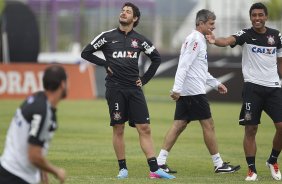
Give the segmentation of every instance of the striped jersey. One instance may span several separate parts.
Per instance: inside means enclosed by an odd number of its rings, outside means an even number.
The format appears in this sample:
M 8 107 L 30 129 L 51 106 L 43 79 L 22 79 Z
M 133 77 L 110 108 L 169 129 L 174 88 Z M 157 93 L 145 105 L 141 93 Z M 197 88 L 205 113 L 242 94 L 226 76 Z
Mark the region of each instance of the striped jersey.
M 206 94 L 206 84 L 217 89 L 220 82 L 211 75 L 208 71 L 207 51 L 207 47 L 206 40 L 203 34 L 196 30 L 193 30 L 192 33 L 187 36 L 184 43 L 182 45 L 178 66 L 176 73 L 173 87 L 173 91 L 178 93 L 182 96 L 189 96 L 201 94 Z
M 34 184 L 40 182 L 40 170 L 31 163 L 28 158 L 28 145 L 30 144 L 42 146 L 44 150 L 42 154 L 47 155 L 48 146 L 49 142 L 53 136 L 54 132 L 57 128 L 56 115 L 56 110 L 50 105 L 44 92 L 39 92 L 27 98 L 23 103 L 17 110 L 12 120 L 9 128 L 7 133 L 4 151 L 1 160 L 1 166 L 14 175 L 19 177 L 29 183 Z
M 242 54 L 242 69 L 244 80 L 245 82 L 249 82 L 260 85 L 268 87 L 281 87 L 281 82 L 279 78 L 277 67 L 277 57 L 282 57 L 282 38 L 281 33 L 277 30 L 266 27 L 266 32 L 262 34 L 256 32 L 251 28 L 242 30 L 233 35 L 236 40 L 235 45 L 230 46 L 233 47 L 237 45 L 241 45 L 243 49 Z

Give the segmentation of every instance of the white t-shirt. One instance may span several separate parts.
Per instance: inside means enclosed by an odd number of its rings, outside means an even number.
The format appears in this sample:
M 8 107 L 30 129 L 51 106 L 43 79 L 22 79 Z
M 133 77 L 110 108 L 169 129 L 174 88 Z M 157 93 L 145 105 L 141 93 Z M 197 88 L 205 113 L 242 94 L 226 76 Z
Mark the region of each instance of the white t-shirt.
M 265 33 L 261 34 L 256 32 L 252 28 L 244 29 L 236 33 L 234 36 L 236 40 L 235 45 L 230 46 L 233 47 L 237 45 L 241 45 L 243 49 L 242 54 L 242 70 L 245 82 L 249 82 L 260 85 L 268 87 L 281 87 L 281 82 L 279 78 L 277 67 L 277 57 L 282 57 L 282 37 L 280 32 L 274 29 L 268 28 Z
M 54 132 L 57 128 L 56 116 L 55 111 L 47 100 L 47 98 L 43 92 L 41 92 L 29 97 L 17 110 L 11 122 L 6 138 L 5 146 L 3 154 L 1 157 L 1 166 L 12 174 L 17 176 L 29 183 L 33 184 L 37 184 L 41 181 L 40 174 L 40 170 L 31 163 L 28 157 L 28 148 L 29 144 L 37 145 L 43 147 L 43 155 L 46 155 L 47 153 L 49 142 L 52 139 Z
M 173 91 L 178 93 L 182 96 L 189 96 L 201 94 L 206 94 L 206 85 L 210 86 L 217 89 L 220 82 L 211 75 L 208 71 L 207 51 L 207 47 L 206 40 L 203 34 L 196 30 L 193 30 L 192 33 L 187 36 L 184 43 L 182 45 L 178 66 L 175 77 L 175 81 L 173 87 Z

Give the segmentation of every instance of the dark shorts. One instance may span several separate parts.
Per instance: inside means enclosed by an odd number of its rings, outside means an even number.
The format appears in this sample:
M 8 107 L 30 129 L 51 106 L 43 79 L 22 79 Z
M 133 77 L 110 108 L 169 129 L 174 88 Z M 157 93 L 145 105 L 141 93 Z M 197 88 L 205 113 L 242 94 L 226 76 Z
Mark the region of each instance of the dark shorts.
M 146 101 L 143 92 L 141 88 L 136 88 L 130 89 L 132 88 L 125 89 L 107 88 L 106 93 L 106 97 L 109 109 L 109 112 L 111 120 L 110 125 L 113 126 L 116 124 L 122 124 L 129 120 L 129 126 L 135 127 L 135 124 L 141 124 L 150 123 L 149 114 Z
M 16 176 L 9 172 L 1 166 L 1 163 L 0 166 L 0 184 L 28 184 L 28 183 L 17 176 Z
M 239 124 L 242 125 L 256 125 L 260 124 L 260 122 L 262 111 L 265 111 L 268 115 L 273 121 L 275 123 L 282 122 L 282 92 L 281 88 L 267 87 L 247 82 L 245 83 L 244 83 L 242 95 L 243 102 L 240 114 L 239 120 Z
M 208 101 L 208 100 L 205 94 L 199 94 L 201 95 L 189 96 L 181 96 L 177 102 L 176 100 L 176 107 L 175 111 L 174 120 L 186 120 L 189 122 L 195 120 L 202 120 L 211 118 L 211 114 L 210 107 Z

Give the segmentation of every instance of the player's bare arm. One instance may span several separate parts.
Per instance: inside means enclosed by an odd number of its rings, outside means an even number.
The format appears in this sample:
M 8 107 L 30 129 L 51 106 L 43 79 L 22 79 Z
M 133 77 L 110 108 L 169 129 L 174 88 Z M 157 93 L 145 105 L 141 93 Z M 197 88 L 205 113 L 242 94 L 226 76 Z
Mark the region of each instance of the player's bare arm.
M 212 31 L 208 30 L 206 36 L 205 34 L 206 39 L 210 44 L 214 44 L 215 42 L 215 36 Z
M 66 173 L 64 169 L 60 168 L 57 167 L 48 162 L 48 160 L 43 156 L 42 151 L 43 151 L 41 146 L 35 145 L 30 144 L 28 148 L 28 153 L 29 159 L 33 165 L 34 164 L 37 167 L 43 171 L 51 173 L 59 180 L 61 184 L 63 184 L 66 178 Z
M 211 34 L 207 35 L 206 36 L 207 41 L 211 44 L 213 44 L 217 46 L 223 47 L 231 45 L 234 45 L 236 40 L 235 39 L 233 36 L 225 37 L 215 38 L 215 36 L 211 31 Z
M 49 182 L 48 173 L 44 171 L 42 171 L 40 172 L 41 176 L 41 180 L 42 184 L 49 184 Z

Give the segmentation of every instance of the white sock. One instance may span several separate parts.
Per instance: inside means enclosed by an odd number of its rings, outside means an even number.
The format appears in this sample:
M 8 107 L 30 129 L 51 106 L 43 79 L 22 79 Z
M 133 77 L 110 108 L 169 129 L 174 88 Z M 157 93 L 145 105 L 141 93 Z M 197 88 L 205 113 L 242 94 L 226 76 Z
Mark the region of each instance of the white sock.
M 223 165 L 223 161 L 219 153 L 213 155 L 211 155 L 213 163 L 215 167 L 221 167 Z
M 164 165 L 165 164 L 169 153 L 167 153 L 169 152 L 163 149 L 161 149 L 161 150 L 158 157 L 157 158 L 158 165 Z

